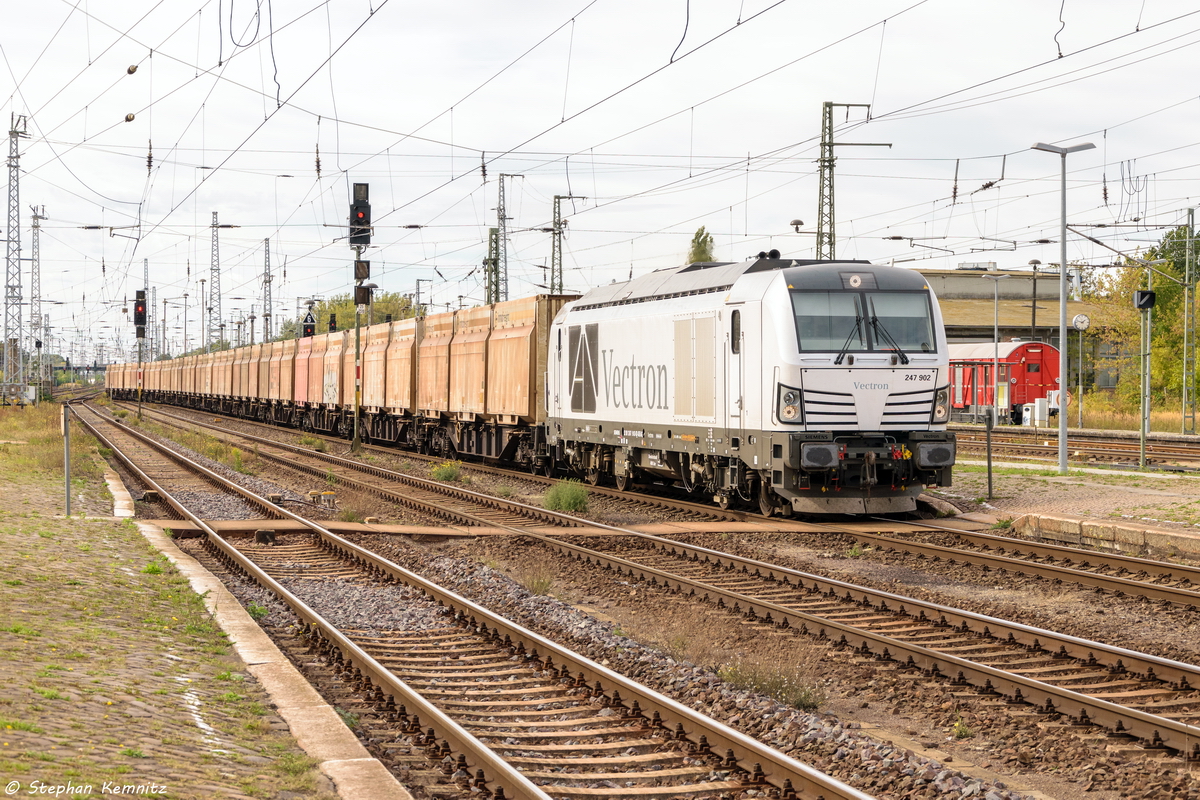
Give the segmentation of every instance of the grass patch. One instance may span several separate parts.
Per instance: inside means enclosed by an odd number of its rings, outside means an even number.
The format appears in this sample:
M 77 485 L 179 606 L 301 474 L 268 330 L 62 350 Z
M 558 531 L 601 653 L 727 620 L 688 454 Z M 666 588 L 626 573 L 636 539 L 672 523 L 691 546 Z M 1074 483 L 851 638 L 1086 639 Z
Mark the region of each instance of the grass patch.
M 803 665 L 746 659 L 728 663 L 720 667 L 718 674 L 725 682 L 740 688 L 755 691 L 802 710 L 815 711 L 828 699 L 824 689 L 813 680 Z
M 357 728 L 359 723 L 359 719 L 358 715 L 341 708 L 335 707 L 336 712 L 346 726 L 353 730 Z
M 34 733 L 42 733 L 44 730 L 35 724 L 26 721 L 0 718 L 0 729 L 24 731 Z
M 446 461 L 432 467 L 430 471 L 430 475 L 433 480 L 444 482 L 453 482 L 461 479 L 462 465 L 460 461 Z
M 557 575 L 551 565 L 544 562 L 523 562 L 514 577 L 533 594 L 537 595 L 550 596 L 555 583 Z
M 277 771 L 283 774 L 293 776 L 301 775 L 315 768 L 320 762 L 315 758 L 303 753 L 286 752 L 279 755 L 272 766 Z
M 351 509 L 343 509 L 337 518 L 343 522 L 360 523 L 365 519 L 365 515 L 358 511 Z
M 158 575 L 163 574 L 164 570 L 161 564 L 157 561 L 154 561 L 147 564 L 142 570 L 143 573 L 153 575 Z
M 549 510 L 577 513 L 586 512 L 588 507 L 588 493 L 586 488 L 581 482 L 574 480 L 567 480 L 558 482 L 547 491 L 543 499 L 543 506 Z
M 1002 519 L 999 519 L 992 527 L 992 529 L 998 529 L 1002 530 L 1011 528 L 1013 524 L 1013 519 L 1009 518 Z
M 849 548 L 845 551 L 845 557 L 855 559 L 862 557 L 866 551 L 861 545 L 862 544 L 856 542 Z
M 246 607 L 247 613 L 256 621 L 260 621 L 270 614 L 269 608 L 257 602 L 252 602 Z
M 133 758 L 146 758 L 144 752 L 139 749 L 127 747 L 120 751 L 120 755 L 121 755 Z
M 36 637 L 41 636 L 41 632 L 19 623 L 14 624 L 6 627 L 0 627 L 0 632 L 7 632 L 22 636 Z
M 302 446 L 307 447 L 317 452 L 323 453 L 326 452 L 326 441 L 310 434 L 306 434 L 301 436 L 298 443 Z

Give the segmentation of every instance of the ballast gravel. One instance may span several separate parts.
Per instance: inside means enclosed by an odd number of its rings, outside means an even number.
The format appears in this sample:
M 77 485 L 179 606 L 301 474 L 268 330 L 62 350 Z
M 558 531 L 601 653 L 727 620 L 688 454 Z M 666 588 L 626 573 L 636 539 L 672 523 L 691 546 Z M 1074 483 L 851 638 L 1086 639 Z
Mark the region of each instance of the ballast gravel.
M 858 723 L 803 712 L 757 693 L 731 687 L 711 671 L 673 659 L 614 632 L 613 627 L 553 598 L 533 594 L 497 570 L 476 562 L 445 556 L 432 556 L 394 538 L 364 537 L 358 542 L 500 614 L 553 639 L 684 704 L 869 793 L 889 798 L 983 798 L 987 800 L 1016 800 L 1030 796 L 1008 789 L 1003 783 L 983 781 L 903 748 L 872 740 L 857 730 Z

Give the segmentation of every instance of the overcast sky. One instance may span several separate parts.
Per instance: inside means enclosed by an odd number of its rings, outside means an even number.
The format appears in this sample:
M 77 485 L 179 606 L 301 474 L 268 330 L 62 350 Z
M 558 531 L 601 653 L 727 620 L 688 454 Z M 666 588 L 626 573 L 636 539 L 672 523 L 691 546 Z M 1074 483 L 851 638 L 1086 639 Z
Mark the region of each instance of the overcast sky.
M 22 248 L 29 257 L 31 204 L 46 207 L 41 237 L 42 294 L 56 334 L 130 346 L 133 332 L 120 308 L 143 283 L 144 258 L 177 351 L 187 291 L 190 346 L 199 343 L 199 279 L 210 274 L 212 211 L 220 214 L 220 248 L 223 318 L 261 314 L 264 240 L 270 240 L 276 318 L 294 313 L 298 298 L 349 292 L 352 253 L 345 239 L 351 183 L 369 182 L 375 224 L 372 280 L 385 290 L 431 296 L 437 305 L 479 302 L 488 228 L 495 226 L 500 174 L 507 175 L 509 296 L 545 291 L 553 194 L 585 197 L 566 203 L 565 286 L 577 291 L 683 262 L 691 236 L 701 224 L 715 235 L 717 259 L 739 260 L 773 247 L 789 257 L 813 257 L 822 101 L 872 106 L 835 111 L 838 143 L 890 143 L 891 148 L 838 146 L 836 181 L 837 255 L 908 267 L 951 268 L 962 262 L 995 261 L 1003 268 L 1059 261 L 1059 157 L 1028 149 L 1036 141 L 1097 146 L 1068 158 L 1068 214 L 1073 225 L 1125 224 L 1095 233 L 1122 253 L 1143 247 L 1183 220 L 1200 191 L 1200 96 L 1196 82 L 1200 15 L 1193 4 L 1160 0 L 970 3 L 948 0 L 816 3 L 799 0 L 603 0 L 429 3 L 382 0 L 183 2 L 179 0 L 8 0 L 1 36 L 0 92 L 7 114 L 28 115 L 28 137 L 20 140 Z M 1111 251 L 1071 235 L 1069 258 L 1108 264 Z

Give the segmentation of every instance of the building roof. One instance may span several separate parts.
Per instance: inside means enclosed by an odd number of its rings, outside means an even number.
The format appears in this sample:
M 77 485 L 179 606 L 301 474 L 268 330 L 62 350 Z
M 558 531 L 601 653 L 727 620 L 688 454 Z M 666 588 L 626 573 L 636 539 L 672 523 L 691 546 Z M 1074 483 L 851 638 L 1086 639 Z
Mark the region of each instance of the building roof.
M 968 299 L 964 298 L 939 299 L 944 324 L 949 329 L 953 328 L 992 329 L 998 315 L 999 328 L 1010 329 L 1028 329 L 1031 324 L 1032 309 L 1029 298 L 1017 299 L 999 299 L 997 315 L 994 297 Z M 1057 300 L 1038 299 L 1036 324 L 1039 329 L 1058 328 L 1059 306 Z M 1068 300 L 1067 305 L 1068 324 L 1076 314 L 1086 314 L 1091 318 L 1093 325 L 1102 324 L 1103 307 L 1092 303 Z

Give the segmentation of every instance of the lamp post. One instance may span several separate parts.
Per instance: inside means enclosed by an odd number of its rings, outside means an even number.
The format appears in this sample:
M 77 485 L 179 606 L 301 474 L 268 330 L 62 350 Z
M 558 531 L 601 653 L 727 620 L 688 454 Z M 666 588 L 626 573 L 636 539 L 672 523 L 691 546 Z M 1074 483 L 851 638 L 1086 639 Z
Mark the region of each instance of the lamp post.
M 1000 418 L 1000 282 L 1009 276 L 997 272 L 996 275 L 984 275 L 983 277 L 991 279 L 992 303 L 992 324 L 991 337 L 992 345 L 991 380 L 991 412 L 988 416 L 988 499 L 992 500 L 991 471 L 991 429 Z
M 998 422 L 1000 407 L 1000 402 L 998 389 L 999 385 L 998 354 L 999 337 L 998 330 L 998 281 L 1011 277 L 1007 274 L 999 273 L 995 274 L 984 274 L 982 277 L 993 281 L 994 295 L 994 353 L 993 376 L 993 410 L 994 417 Z
M 204 353 L 208 353 L 208 329 L 205 322 L 205 313 L 206 309 L 205 302 L 205 288 L 206 278 L 199 278 L 200 290 L 201 328 L 202 332 Z
M 1037 288 L 1038 268 L 1041 263 L 1039 259 L 1033 259 L 1028 262 L 1033 271 L 1032 288 L 1031 319 L 1030 338 L 1033 342 L 1037 340 L 1036 327 L 1037 295 Z
M 189 295 L 186 291 L 183 295 L 184 304 L 183 325 L 183 339 L 182 354 L 186 355 L 188 351 L 187 323 L 188 311 L 188 301 Z
M 1031 149 L 1058 154 L 1061 162 L 1061 194 L 1060 261 L 1059 290 L 1059 332 L 1060 356 L 1059 379 L 1060 398 L 1059 407 L 1059 437 L 1058 448 L 1059 474 L 1068 473 L 1067 454 L 1067 420 L 1064 399 L 1064 388 L 1069 375 L 1068 367 L 1067 278 L 1067 269 L 1066 220 L 1067 216 L 1066 197 L 1066 158 L 1068 154 L 1092 149 L 1096 146 L 1089 142 L 1063 147 L 1038 142 Z
M 1079 428 L 1083 429 L 1083 376 L 1084 362 L 1083 333 L 1090 325 L 1090 318 L 1085 314 L 1076 314 L 1072 321 L 1073 328 L 1078 331 L 1079 335 L 1078 378 L 1078 397 L 1076 401 L 1078 405 L 1078 412 Z

